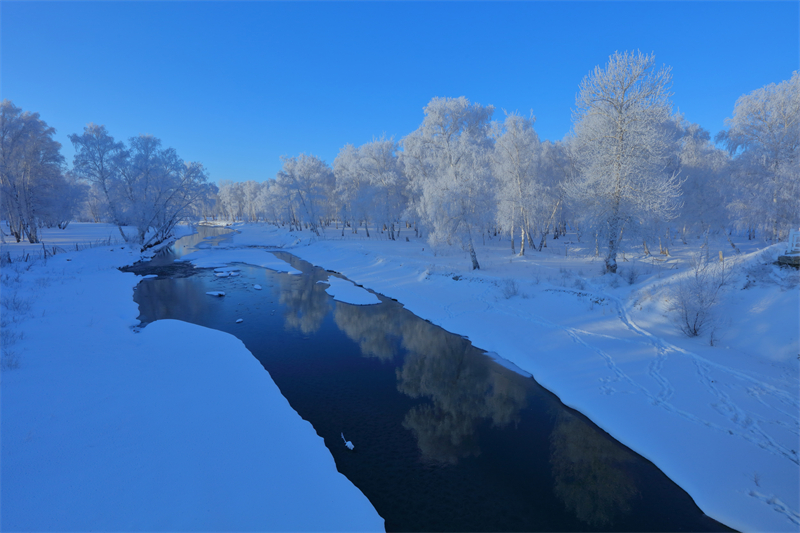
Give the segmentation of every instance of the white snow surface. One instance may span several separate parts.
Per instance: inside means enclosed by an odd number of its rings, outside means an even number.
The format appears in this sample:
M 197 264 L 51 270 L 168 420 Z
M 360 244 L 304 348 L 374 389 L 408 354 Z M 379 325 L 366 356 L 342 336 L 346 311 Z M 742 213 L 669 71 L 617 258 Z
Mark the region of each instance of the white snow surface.
M 4 255 L 7 251 L 14 260 L 25 253 L 38 254 L 45 250 L 50 254 L 55 246 L 57 252 L 74 251 L 76 247 L 82 249 L 107 243 L 113 245 L 126 245 L 117 226 L 112 224 L 99 223 L 71 222 L 64 231 L 57 228 L 39 228 L 38 233 L 41 242 L 35 244 L 24 241 L 17 243 L 12 238 L 4 237 L 4 242 L 0 246 Z M 136 227 L 122 227 L 125 234 L 131 236 L 136 234 Z M 188 230 L 188 226 L 178 226 L 176 230 L 178 235 L 184 234 Z M 10 232 L 7 223 L 3 220 L 2 225 L 7 236 Z
M 452 247 L 435 249 L 406 229 L 395 242 L 375 231 L 372 238 L 330 231 L 325 238 L 266 225 L 237 225 L 230 247 L 264 246 L 282 248 L 311 263 L 340 273 L 357 283 L 395 299 L 417 315 L 458 334 L 468 336 L 475 345 L 534 377 L 569 406 L 581 411 L 611 435 L 656 464 L 669 477 L 688 492 L 706 514 L 740 531 L 800 531 L 800 470 L 798 462 L 800 427 L 800 294 L 797 274 L 770 265 L 785 245 L 768 246 L 761 241 L 736 242 L 742 252 L 737 255 L 722 235 L 710 244 L 712 260 L 722 250 L 732 278 L 721 294 L 713 326 L 699 337 L 688 338 L 679 331 L 669 310 L 671 290 L 688 275 L 689 255 L 701 252 L 702 239 L 694 234 L 685 245 L 677 238 L 670 246 L 671 255 L 643 256 L 639 247 L 619 256 L 620 275 L 602 275 L 602 259 L 594 256 L 594 242 L 580 244 L 574 234 L 551 241 L 542 252 L 529 249 L 523 258 L 511 253 L 509 241 L 487 238 L 476 247 L 482 270 L 470 271 L 468 254 Z
M 1 395 L 2 441 L 0 460 L 0 530 L 59 531 L 378 531 L 384 524 L 364 495 L 336 470 L 335 462 L 314 429 L 291 408 L 265 370 L 237 338 L 224 333 L 173 320 L 158 321 L 140 330 L 132 291 L 141 278 L 116 269 L 140 259 L 132 250 L 109 246 L 62 254 L 32 263 L 15 263 L 2 267 L 3 362 Z
M 362 287 L 356 286 L 353 282 L 332 276 L 326 281 L 318 281 L 317 284 L 327 284 L 330 286 L 325 289 L 328 294 L 332 296 L 335 300 L 355 305 L 369 305 L 382 303 L 379 298 Z

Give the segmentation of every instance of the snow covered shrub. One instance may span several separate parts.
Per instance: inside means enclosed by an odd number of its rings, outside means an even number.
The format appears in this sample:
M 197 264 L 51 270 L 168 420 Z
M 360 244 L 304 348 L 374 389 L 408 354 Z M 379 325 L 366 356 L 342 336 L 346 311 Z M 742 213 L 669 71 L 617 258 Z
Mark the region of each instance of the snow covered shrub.
M 515 280 L 511 279 L 505 279 L 501 284 L 501 288 L 504 298 L 509 299 L 519 294 L 519 289 L 517 284 Z
M 19 368 L 19 360 L 17 355 L 15 351 L 8 350 L 4 348 L 2 351 L 2 355 L 0 355 L 0 369 L 5 370 L 11 370 Z
M 10 331 L 4 324 L 3 329 L 3 333 L 0 337 L 0 369 L 5 370 L 15 369 L 19 367 L 19 360 L 16 352 L 10 349 L 16 342 L 22 338 L 22 335 L 16 332 Z
M 29 301 L 23 298 L 19 297 L 16 292 L 9 295 L 7 293 L 0 298 L 0 305 L 4 312 L 11 312 L 18 316 L 27 313 L 30 309 L 31 305 Z
M 716 264 L 709 264 L 702 255 L 694 255 L 691 259 L 691 265 L 687 277 L 679 282 L 672 292 L 671 297 L 670 311 L 674 313 L 676 324 L 683 333 L 690 337 L 697 337 L 712 324 L 714 317 L 713 309 L 718 302 L 721 290 L 729 282 L 731 274 L 730 268 L 726 269 L 724 262 Z
M 638 279 L 640 274 L 638 270 L 634 264 L 632 266 L 621 269 L 621 274 L 624 280 L 628 282 L 629 286 L 635 284 Z

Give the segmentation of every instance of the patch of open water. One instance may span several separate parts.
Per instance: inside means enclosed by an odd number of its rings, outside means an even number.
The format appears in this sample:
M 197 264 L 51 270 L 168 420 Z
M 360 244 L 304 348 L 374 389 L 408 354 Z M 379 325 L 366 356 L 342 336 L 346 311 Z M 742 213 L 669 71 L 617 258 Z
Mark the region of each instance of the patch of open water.
M 141 281 L 135 294 L 143 324 L 162 319 L 177 319 L 230 333 L 241 339 L 269 373 L 293 408 L 316 429 L 334 458 L 338 469 L 370 499 L 390 531 L 728 531 L 726 527 L 702 514 L 690 497 L 651 463 L 619 443 L 578 412 L 568 408 L 535 381 L 501 366 L 465 339 L 422 320 L 391 299 L 379 295 L 381 305 L 357 306 L 334 301 L 317 282 L 334 275 L 283 252 L 274 253 L 304 274 L 290 275 L 241 264 L 239 277 L 217 278 L 211 268 L 171 275 L 164 264 L 153 265 L 160 278 Z M 341 433 L 356 446 L 353 452 L 345 448 Z M 209 296 L 207 291 L 225 291 L 223 299 Z

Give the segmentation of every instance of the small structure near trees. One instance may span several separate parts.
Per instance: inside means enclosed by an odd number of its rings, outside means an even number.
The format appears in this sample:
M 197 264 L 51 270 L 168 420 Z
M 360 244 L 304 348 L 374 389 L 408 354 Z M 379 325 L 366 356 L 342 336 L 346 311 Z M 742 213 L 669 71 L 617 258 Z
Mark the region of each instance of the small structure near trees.
M 790 230 L 788 244 L 785 254 L 778 257 L 777 261 L 779 265 L 787 265 L 800 269 L 800 230 L 795 230 Z

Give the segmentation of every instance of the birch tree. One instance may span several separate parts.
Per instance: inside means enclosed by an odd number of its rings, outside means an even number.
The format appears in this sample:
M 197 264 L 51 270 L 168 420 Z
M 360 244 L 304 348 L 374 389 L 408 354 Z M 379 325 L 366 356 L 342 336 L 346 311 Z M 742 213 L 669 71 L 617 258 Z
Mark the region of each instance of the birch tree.
M 534 128 L 535 119 L 532 115 L 529 119 L 513 113 L 507 115 L 503 125 L 496 124 L 494 133 L 495 143 L 492 158 L 494 175 L 498 184 L 497 200 L 498 204 L 497 221 L 503 227 L 510 230 L 512 253 L 514 249 L 514 232 L 518 227 L 520 234 L 520 256 L 524 255 L 526 241 L 533 245 L 531 231 L 549 202 L 547 187 L 542 179 L 541 157 L 542 147 Z
M 432 245 L 457 240 L 470 255 L 472 269 L 480 268 L 474 246 L 474 233 L 483 230 L 494 218 L 494 190 L 489 155 L 492 144 L 489 134 L 490 120 L 495 107 L 472 104 L 465 98 L 437 98 L 432 99 L 424 109 L 425 117 L 421 126 L 403 139 L 403 163 L 412 188 L 418 192 L 417 212 L 429 229 L 428 238 Z
M 605 257 L 606 272 L 615 273 L 617 269 L 616 257 L 625 231 L 646 220 L 672 220 L 680 208 L 680 182 L 676 174 L 667 170 L 675 140 L 671 131 L 663 126 L 669 121 L 671 112 L 669 85 L 671 80 L 670 69 L 666 67 L 656 70 L 654 56 L 629 52 L 617 53 L 611 56 L 605 68 L 598 67 L 582 81 L 573 118 L 576 141 L 579 145 L 580 163 L 580 176 L 567 186 L 569 195 L 582 209 L 584 219 L 594 226 L 607 246 Z

